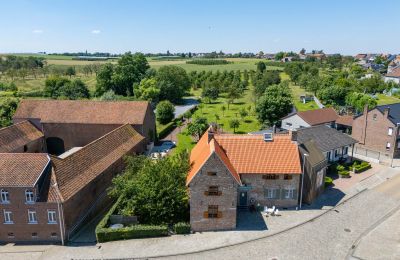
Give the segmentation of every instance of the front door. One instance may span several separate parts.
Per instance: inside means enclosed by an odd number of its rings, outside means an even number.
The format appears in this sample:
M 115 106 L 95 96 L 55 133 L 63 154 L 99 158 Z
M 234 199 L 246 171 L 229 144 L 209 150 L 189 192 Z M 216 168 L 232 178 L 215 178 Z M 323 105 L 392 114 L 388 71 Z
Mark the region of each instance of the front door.
M 247 191 L 241 191 L 239 194 L 239 205 L 242 206 L 247 206 Z

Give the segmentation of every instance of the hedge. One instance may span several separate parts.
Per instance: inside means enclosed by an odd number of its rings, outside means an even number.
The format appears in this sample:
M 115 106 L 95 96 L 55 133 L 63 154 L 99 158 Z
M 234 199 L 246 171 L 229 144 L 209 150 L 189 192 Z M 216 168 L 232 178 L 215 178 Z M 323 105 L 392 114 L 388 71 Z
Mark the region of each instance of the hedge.
M 168 225 L 145 225 L 137 224 L 139 225 L 134 225 L 117 229 L 105 228 L 96 229 L 96 236 L 98 242 L 104 242 L 117 240 L 121 240 L 137 238 L 146 238 L 153 237 L 168 236 Z
M 327 177 L 326 175 L 325 180 L 325 187 L 327 187 L 333 185 L 333 179 L 331 177 Z
M 109 241 L 129 239 L 136 238 L 159 237 L 168 235 L 168 225 L 134 225 L 121 228 L 115 229 L 108 228 L 110 216 L 115 212 L 122 198 L 121 196 L 117 201 L 111 208 L 97 226 L 95 231 L 97 240 L 99 242 L 105 242 Z
M 361 162 L 361 164 L 358 164 L 356 161 L 353 165 L 354 171 L 355 173 L 359 173 L 371 168 L 371 164 L 367 162 L 363 162 L 365 161 Z
M 174 230 L 176 234 L 190 234 L 191 228 L 190 224 L 185 222 L 180 222 L 174 225 Z
M 165 138 L 170 133 L 171 133 L 176 126 L 176 124 L 175 120 L 168 123 L 169 124 L 164 125 L 163 129 L 158 133 L 158 138 L 161 139 Z
M 186 61 L 186 64 L 206 65 L 223 65 L 232 63 L 234 63 L 223 59 L 194 59 L 192 60 Z

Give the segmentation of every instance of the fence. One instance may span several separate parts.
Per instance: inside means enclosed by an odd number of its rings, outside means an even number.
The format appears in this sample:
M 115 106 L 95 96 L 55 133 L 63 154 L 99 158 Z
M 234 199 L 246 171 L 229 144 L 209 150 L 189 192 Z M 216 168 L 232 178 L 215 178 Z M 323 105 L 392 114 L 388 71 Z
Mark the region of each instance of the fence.
M 400 167 L 400 159 L 392 158 L 390 154 L 381 152 L 359 147 L 355 146 L 357 147 L 354 147 L 354 152 L 353 156 L 360 159 L 371 162 L 378 163 L 379 163 L 393 167 Z

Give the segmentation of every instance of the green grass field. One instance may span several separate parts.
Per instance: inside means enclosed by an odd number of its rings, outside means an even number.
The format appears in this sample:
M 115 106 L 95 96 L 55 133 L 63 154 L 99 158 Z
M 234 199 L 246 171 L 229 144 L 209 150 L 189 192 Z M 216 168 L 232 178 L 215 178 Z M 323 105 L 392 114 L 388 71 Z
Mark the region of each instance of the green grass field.
M 400 99 L 393 96 L 387 96 L 383 94 L 378 94 L 378 98 L 377 101 L 378 105 L 385 105 L 389 104 L 398 103 L 400 102 Z

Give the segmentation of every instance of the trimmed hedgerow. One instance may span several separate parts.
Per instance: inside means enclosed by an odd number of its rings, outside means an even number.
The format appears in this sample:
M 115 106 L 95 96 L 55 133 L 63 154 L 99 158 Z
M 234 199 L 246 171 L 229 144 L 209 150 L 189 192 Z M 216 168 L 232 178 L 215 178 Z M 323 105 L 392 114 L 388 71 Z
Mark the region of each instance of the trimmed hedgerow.
M 137 238 L 144 238 L 155 237 L 168 236 L 168 225 L 144 225 L 138 224 L 140 225 L 134 225 L 117 229 L 106 228 L 102 228 L 96 229 L 96 236 L 98 242 L 104 242 L 117 240 L 121 240 Z
M 191 230 L 191 227 L 189 223 L 184 222 L 180 222 L 174 225 L 174 230 L 176 234 L 189 234 Z

